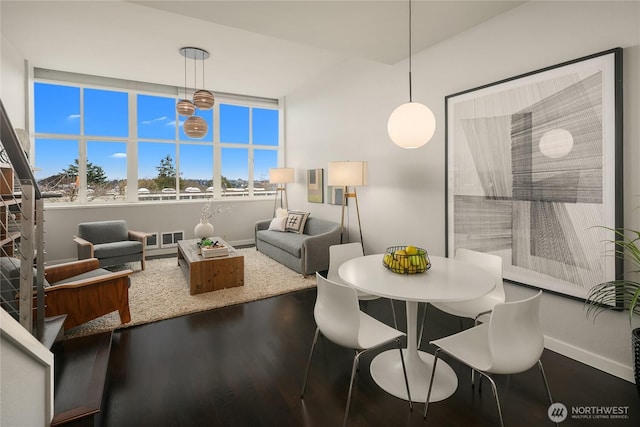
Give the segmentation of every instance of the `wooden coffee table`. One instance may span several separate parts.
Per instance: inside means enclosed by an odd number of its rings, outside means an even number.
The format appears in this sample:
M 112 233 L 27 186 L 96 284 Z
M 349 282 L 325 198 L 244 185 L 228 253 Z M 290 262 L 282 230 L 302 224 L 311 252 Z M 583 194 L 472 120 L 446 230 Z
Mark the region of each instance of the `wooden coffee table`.
M 219 257 L 205 258 L 200 255 L 197 243 L 199 239 L 184 240 L 178 241 L 178 249 L 177 253 L 178 265 L 187 270 L 186 275 L 188 279 L 190 288 L 190 294 L 193 295 L 228 288 L 242 286 L 244 285 L 244 257 L 237 252 L 232 246 L 218 237 L 213 237 L 211 239 L 225 245 L 229 248 L 229 256 Z

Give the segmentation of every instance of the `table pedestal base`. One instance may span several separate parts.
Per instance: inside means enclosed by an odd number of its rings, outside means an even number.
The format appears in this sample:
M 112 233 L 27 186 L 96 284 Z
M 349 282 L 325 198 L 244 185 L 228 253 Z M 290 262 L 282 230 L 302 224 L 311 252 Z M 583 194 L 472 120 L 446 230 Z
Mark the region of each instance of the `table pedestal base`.
M 408 400 L 400 356 L 397 349 L 392 349 L 379 354 L 371 362 L 370 369 L 372 377 L 379 386 L 389 393 L 401 399 Z M 414 352 L 402 349 L 405 362 L 412 401 L 424 403 L 427 395 L 434 359 L 433 355 L 422 351 Z M 444 400 L 453 394 L 457 388 L 458 382 L 457 376 L 453 369 L 441 359 L 438 359 L 437 367 L 430 402 Z

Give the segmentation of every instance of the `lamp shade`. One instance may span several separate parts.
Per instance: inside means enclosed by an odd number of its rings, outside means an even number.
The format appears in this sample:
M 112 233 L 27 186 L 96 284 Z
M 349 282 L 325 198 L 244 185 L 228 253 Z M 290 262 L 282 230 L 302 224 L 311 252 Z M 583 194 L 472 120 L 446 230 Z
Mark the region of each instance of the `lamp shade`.
M 177 111 L 179 115 L 184 116 L 190 117 L 191 116 L 195 113 L 196 106 L 191 101 L 186 99 L 182 99 L 177 103 L 176 108 Z
M 367 185 L 368 165 L 366 161 L 334 161 L 328 163 L 328 185 L 333 186 L 362 186 Z
M 388 133 L 393 142 L 397 145 L 403 148 L 417 148 L 422 146 L 429 142 L 435 133 L 436 125 L 435 117 L 432 111 L 426 106 L 420 103 L 414 102 L 408 102 L 397 107 L 390 116 L 388 122 Z
M 184 122 L 183 127 L 185 134 L 192 138 L 196 138 L 198 139 L 202 138 L 207 134 L 208 128 L 207 122 L 203 118 L 194 115 L 190 117 Z
M 291 183 L 294 182 L 294 168 L 273 168 L 269 170 L 269 177 L 270 183 L 275 184 Z
M 215 102 L 214 94 L 209 91 L 204 89 L 200 89 L 195 92 L 193 96 L 193 102 L 198 109 L 203 110 L 208 110 L 212 108 Z

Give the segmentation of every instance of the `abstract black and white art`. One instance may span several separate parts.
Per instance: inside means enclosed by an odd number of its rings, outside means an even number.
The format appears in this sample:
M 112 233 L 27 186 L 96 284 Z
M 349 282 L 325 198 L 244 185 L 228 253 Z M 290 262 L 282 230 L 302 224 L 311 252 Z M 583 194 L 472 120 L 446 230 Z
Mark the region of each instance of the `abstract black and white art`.
M 617 48 L 452 95 L 446 97 L 447 255 L 452 257 L 458 247 L 499 254 L 503 259 L 504 279 L 582 299 L 595 284 L 615 279 L 621 267 L 604 242 L 616 238 L 607 228 L 621 227 L 622 197 L 621 185 L 622 103 L 621 98 L 622 50 Z

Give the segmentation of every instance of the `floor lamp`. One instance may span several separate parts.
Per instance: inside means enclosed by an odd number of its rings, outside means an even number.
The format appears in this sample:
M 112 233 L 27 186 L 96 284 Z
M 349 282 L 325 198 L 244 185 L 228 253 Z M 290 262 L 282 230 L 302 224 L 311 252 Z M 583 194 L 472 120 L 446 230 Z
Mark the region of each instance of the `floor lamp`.
M 333 186 L 343 187 L 341 228 L 341 244 L 343 239 L 345 212 L 345 208 L 349 198 L 355 199 L 356 211 L 360 236 L 360 240 L 364 253 L 364 249 L 356 188 L 354 187 L 367 185 L 367 161 L 335 161 L 328 164 L 328 185 Z M 353 187 L 353 192 L 349 191 L 350 187 Z
M 275 217 L 278 198 L 280 195 L 280 207 L 283 208 L 288 209 L 288 203 L 286 189 L 286 184 L 294 182 L 294 168 L 273 168 L 269 170 L 269 179 L 271 184 L 276 184 L 274 203 L 273 217 Z

